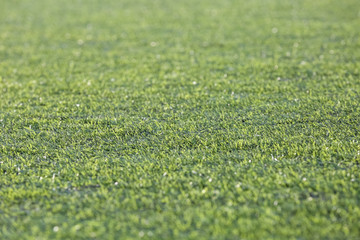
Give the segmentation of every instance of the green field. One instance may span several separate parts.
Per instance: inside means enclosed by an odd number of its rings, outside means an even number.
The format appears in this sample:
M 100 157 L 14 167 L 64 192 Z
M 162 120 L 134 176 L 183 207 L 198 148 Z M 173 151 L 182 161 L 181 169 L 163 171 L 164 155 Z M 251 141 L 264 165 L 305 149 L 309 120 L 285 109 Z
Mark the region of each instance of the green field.
M 360 0 L 354 0 L 206 0 L 101 0 L 1 0 L 0 5 L 0 239 L 298 239 L 360 239 Z

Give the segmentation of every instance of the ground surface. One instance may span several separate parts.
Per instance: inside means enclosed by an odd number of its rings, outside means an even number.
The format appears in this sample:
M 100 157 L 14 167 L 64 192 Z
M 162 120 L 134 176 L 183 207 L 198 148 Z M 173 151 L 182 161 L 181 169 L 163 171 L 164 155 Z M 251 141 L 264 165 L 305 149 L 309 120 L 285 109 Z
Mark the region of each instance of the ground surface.
M 293 0 L 215 1 L 128 0 L 38 1 L 15 0 L 0 2 L 0 239 L 224 239 L 358 239 L 360 235 L 360 135 L 360 50 L 360 2 L 356 0 Z

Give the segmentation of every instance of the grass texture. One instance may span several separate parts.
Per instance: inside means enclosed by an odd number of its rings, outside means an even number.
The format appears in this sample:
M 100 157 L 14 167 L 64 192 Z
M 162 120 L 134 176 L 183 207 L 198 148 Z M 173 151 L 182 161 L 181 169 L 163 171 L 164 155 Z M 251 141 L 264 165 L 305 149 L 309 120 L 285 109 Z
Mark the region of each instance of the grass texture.
M 0 2 L 0 239 L 360 239 L 360 136 L 360 2 L 356 0 L 251 0 L 198 0 L 137 0 L 57 0 L 15 0 Z

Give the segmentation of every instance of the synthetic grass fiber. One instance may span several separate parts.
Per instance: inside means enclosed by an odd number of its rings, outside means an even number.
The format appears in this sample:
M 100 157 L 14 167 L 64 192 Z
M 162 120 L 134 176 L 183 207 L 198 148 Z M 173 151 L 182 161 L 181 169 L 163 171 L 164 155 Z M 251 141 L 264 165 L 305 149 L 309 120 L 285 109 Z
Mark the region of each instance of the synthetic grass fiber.
M 0 5 L 0 239 L 360 239 L 360 137 L 360 0 L 312 0 L 177 0 L 73 0 L 1 0 Z

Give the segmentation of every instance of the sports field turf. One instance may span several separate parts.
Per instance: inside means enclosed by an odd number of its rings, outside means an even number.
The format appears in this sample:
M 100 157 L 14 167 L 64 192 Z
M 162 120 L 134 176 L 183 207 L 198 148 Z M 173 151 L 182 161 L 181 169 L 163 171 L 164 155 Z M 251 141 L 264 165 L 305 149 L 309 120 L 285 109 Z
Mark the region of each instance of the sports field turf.
M 0 239 L 360 239 L 360 0 L 354 0 L 207 0 L 74 0 L 0 0 Z

